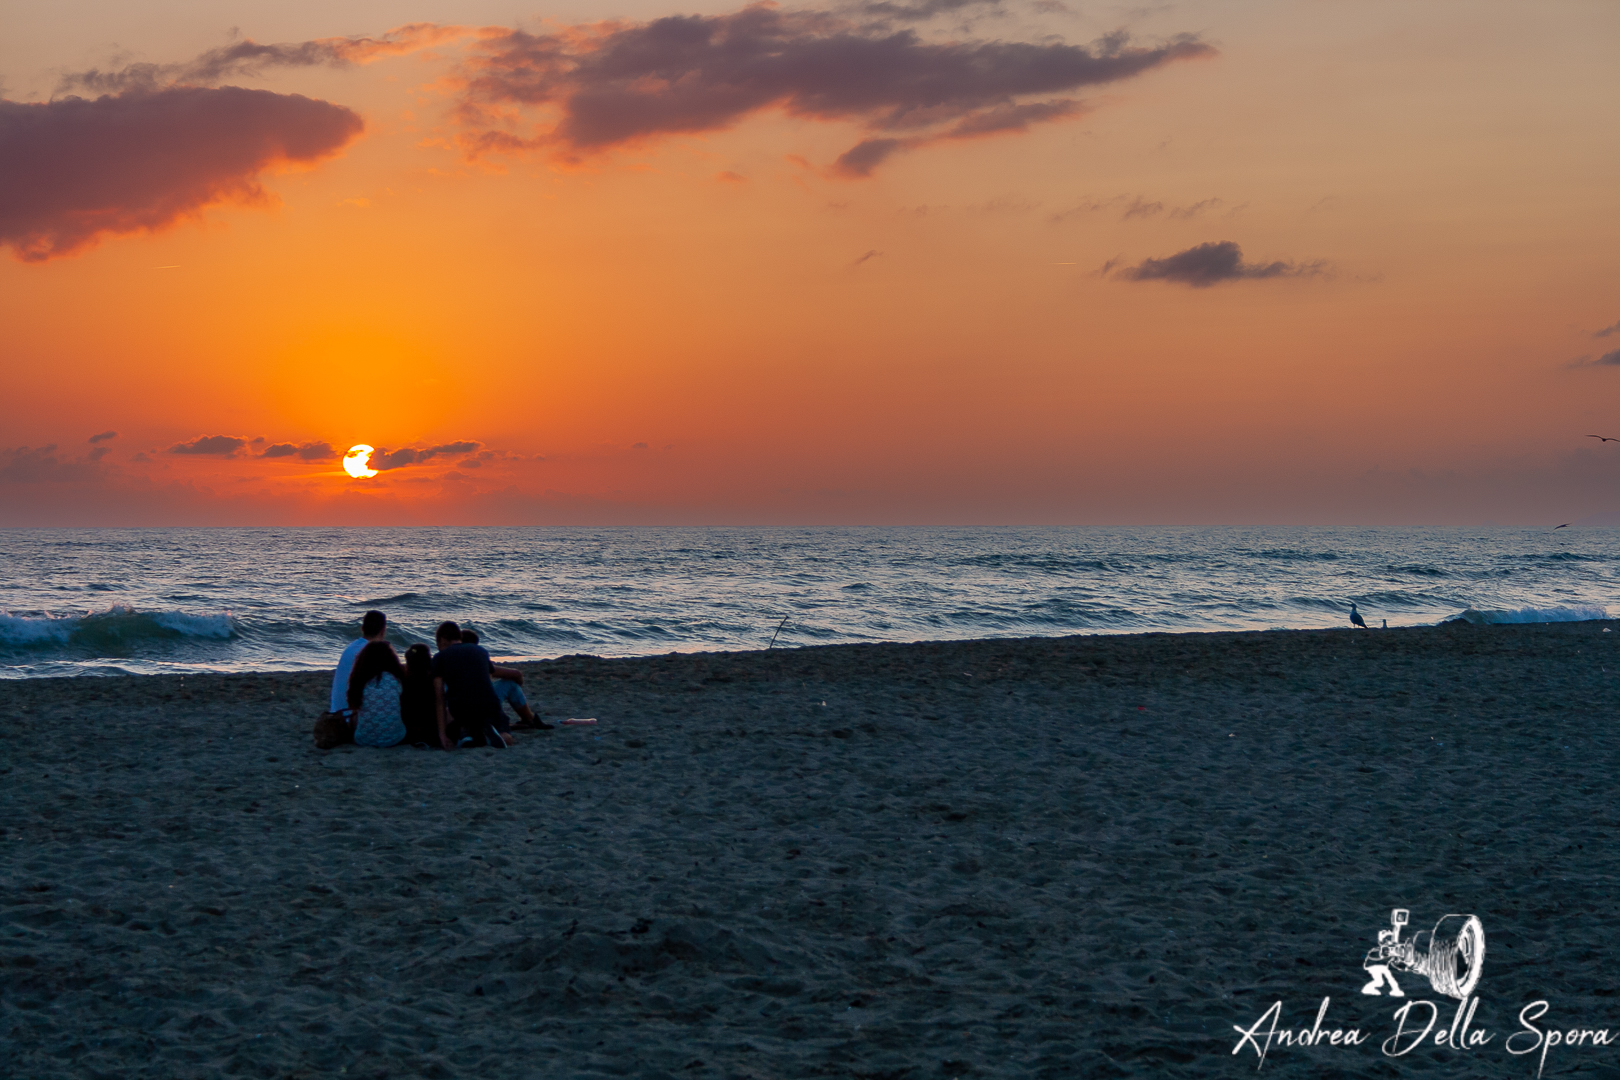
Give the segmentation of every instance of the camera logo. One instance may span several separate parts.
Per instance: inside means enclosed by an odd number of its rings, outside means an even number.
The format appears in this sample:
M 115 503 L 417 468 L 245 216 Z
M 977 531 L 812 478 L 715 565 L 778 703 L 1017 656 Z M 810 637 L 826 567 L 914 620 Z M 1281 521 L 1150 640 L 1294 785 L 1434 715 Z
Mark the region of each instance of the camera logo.
M 1378 931 L 1378 944 L 1366 954 L 1363 964 L 1371 979 L 1360 989 L 1363 994 L 1378 996 L 1386 992 L 1393 997 L 1406 997 L 1393 972 L 1410 972 L 1427 978 L 1435 991 L 1461 1001 L 1471 996 L 1480 978 L 1485 951 L 1485 937 L 1481 920 L 1475 915 L 1447 914 L 1429 931 L 1419 931 L 1403 942 L 1400 935 L 1409 922 L 1409 910 L 1397 908 L 1391 914 L 1392 928 Z

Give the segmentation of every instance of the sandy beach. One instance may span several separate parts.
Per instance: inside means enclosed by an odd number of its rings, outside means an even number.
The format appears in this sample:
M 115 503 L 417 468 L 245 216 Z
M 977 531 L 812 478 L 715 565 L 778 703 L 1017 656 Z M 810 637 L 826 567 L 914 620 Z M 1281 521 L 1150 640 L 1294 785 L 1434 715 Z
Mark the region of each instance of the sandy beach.
M 1318 1026 L 1366 1033 L 1360 1045 L 1267 1045 L 1263 1076 L 1603 1076 L 1620 1069 L 1620 1045 L 1526 1047 L 1521 1007 L 1548 1002 L 1541 1028 L 1620 1030 L 1616 776 L 1620 633 L 1602 623 L 1389 630 L 1131 636 L 833 647 L 618 660 L 572 657 L 524 666 L 530 700 L 544 718 L 598 717 L 598 725 L 524 734 L 514 751 L 314 750 L 308 733 L 330 683 L 324 674 L 8 681 L 0 691 L 0 1060 L 14 1077 L 672 1077 L 1239 1076 L 1262 1063 L 1238 1035 L 1280 1000 L 1278 1029 Z M 1471 1028 L 1489 1041 L 1385 1052 L 1398 1001 L 1361 994 L 1363 957 L 1399 906 L 1424 930 L 1448 913 L 1478 914 L 1489 942 Z M 1406 973 L 1407 994 L 1438 1003 L 1436 1033 L 1451 1029 L 1455 1003 Z

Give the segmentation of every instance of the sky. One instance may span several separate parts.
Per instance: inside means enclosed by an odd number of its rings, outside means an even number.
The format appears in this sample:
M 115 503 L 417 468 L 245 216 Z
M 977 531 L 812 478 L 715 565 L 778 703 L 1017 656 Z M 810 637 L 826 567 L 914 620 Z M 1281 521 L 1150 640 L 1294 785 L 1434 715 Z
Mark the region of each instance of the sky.
M 1538 3 L 1234 0 L 1136 5 L 1056 0 L 861 0 L 809 5 L 613 0 L 538 5 L 480 0 L 0 1 L 0 526 L 257 525 L 955 524 L 1547 525 L 1620 521 L 1620 440 L 1620 374 L 1620 7 L 1607 0 Z M 373 476 L 349 477 L 344 452 L 369 445 Z

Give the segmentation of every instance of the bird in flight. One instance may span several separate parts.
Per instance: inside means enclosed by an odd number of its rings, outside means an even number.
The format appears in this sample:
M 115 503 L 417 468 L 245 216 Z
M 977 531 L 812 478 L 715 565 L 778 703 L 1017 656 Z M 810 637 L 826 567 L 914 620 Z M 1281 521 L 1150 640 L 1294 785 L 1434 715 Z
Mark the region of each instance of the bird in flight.
M 1352 603 L 1350 613 L 1350 620 L 1353 625 L 1363 628 L 1368 628 L 1363 616 L 1358 611 L 1355 603 Z
M 1601 436 L 1601 435 L 1590 434 L 1585 437 L 1599 438 L 1598 439 L 1603 442 L 1613 441 L 1620 442 L 1620 438 L 1614 438 Z

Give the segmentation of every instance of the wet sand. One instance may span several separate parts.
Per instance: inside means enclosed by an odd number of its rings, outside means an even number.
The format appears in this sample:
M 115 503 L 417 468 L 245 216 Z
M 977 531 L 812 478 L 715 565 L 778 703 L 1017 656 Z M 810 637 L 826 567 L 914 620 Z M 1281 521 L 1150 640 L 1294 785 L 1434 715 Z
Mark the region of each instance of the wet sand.
M 315 750 L 308 735 L 330 677 L 289 674 L 0 682 L 0 1072 L 17 1077 L 669 1077 L 1251 1076 L 1260 1060 L 1236 1035 L 1281 1000 L 1280 1027 L 1307 1027 L 1330 996 L 1324 1029 L 1363 1029 L 1364 1045 L 1269 1046 L 1262 1076 L 1535 1076 L 1538 1056 L 1506 1053 L 1522 1005 L 1544 998 L 1557 1026 L 1620 1031 L 1616 773 L 1620 632 L 1588 624 L 1106 637 L 821 648 L 608 661 L 578 657 L 524 666 L 530 699 L 544 717 L 597 716 L 598 726 L 524 734 L 514 751 Z M 1386 1057 L 1395 1000 L 1360 995 L 1363 956 L 1398 905 L 1423 929 L 1451 911 L 1479 914 L 1489 942 L 1472 1028 L 1493 1037 L 1472 1052 L 1436 1045 Z M 1620 1046 L 1551 1048 L 1545 1076 L 1620 1071 Z M 1403 975 L 1408 994 L 1442 1003 L 1440 1031 L 1455 1009 L 1414 974 Z

